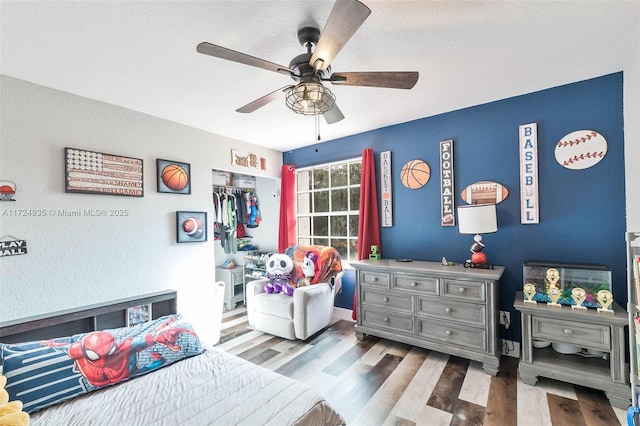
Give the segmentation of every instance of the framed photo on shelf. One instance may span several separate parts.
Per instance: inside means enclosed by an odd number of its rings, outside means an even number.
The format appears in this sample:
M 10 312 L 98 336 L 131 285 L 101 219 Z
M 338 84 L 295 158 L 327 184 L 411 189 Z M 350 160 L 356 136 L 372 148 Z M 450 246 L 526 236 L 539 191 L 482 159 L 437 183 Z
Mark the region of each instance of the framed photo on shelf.
M 207 212 L 202 212 L 176 211 L 177 243 L 206 242 L 207 240 Z
M 150 321 L 152 318 L 152 314 L 151 312 L 152 306 L 150 303 L 127 308 L 126 314 L 126 326 L 130 327 Z
M 161 193 L 186 194 L 191 194 L 191 179 L 190 164 L 181 162 L 159 159 L 156 160 L 157 172 L 157 190 Z

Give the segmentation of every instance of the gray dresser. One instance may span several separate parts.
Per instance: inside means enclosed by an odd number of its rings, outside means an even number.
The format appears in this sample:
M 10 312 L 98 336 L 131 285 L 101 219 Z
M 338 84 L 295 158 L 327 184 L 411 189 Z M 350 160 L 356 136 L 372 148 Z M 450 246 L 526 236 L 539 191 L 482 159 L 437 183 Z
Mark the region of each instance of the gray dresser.
M 441 263 L 420 261 L 406 262 L 386 259 L 354 261 L 350 263 L 357 271 L 357 322 L 355 329 L 357 338 L 363 340 L 365 333 L 481 362 L 486 373 L 496 375 L 499 367 L 500 349 L 498 333 L 498 304 L 499 280 L 505 268 L 496 265 L 493 269 L 479 269 L 465 268 L 461 265 L 446 266 Z

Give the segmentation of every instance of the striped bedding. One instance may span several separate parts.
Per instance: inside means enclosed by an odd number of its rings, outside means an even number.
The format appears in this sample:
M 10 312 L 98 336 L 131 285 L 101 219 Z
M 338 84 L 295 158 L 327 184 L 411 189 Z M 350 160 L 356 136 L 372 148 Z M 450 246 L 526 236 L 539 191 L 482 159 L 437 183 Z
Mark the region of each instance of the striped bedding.
M 288 425 L 344 425 L 344 420 L 327 402 L 323 397 L 307 385 L 286 377 L 214 348 L 208 348 L 203 354 L 185 359 L 151 373 L 74 399 L 32 414 L 31 425 L 141 425 L 244 425 L 248 426 L 265 425 L 281 426 Z

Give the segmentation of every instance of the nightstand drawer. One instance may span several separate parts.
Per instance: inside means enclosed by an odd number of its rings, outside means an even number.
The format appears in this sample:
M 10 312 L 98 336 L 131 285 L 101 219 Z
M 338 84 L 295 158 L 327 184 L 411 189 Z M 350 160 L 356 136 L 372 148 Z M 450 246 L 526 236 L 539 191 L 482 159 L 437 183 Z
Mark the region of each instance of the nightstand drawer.
M 437 298 L 418 297 L 417 314 L 431 316 L 439 319 L 456 321 L 468 323 L 477 326 L 485 326 L 486 322 L 486 306 L 483 304 L 478 304 L 459 302 Z
M 400 290 L 406 290 L 415 291 L 426 294 L 438 295 L 439 291 L 439 279 L 430 277 L 407 275 L 394 275 L 393 280 L 392 288 Z
M 392 293 L 387 292 L 385 293 L 373 291 L 369 289 L 362 289 L 362 303 L 363 305 L 380 307 L 403 311 L 409 313 L 413 312 L 413 295 Z
M 486 297 L 485 284 L 484 282 L 467 281 L 463 281 L 443 279 L 442 282 L 442 293 L 444 297 L 473 301 L 484 302 Z
M 568 343 L 576 345 L 580 347 L 586 347 L 596 349 L 601 349 L 607 351 L 610 349 L 610 331 L 608 326 L 590 324 L 582 322 L 578 322 L 540 317 L 532 317 L 532 335 L 533 339 Z
M 420 318 L 417 325 L 419 335 L 425 338 L 457 345 L 458 346 L 482 350 L 484 353 L 486 350 L 486 330 L 454 325 Z
M 373 309 L 366 309 L 362 308 L 362 317 L 361 322 L 363 326 L 389 330 L 392 331 L 399 331 L 413 334 L 413 317 L 410 315 L 397 314 L 386 311 L 381 311 Z
M 389 274 L 372 272 L 370 271 L 360 271 L 360 284 L 367 286 L 377 286 L 387 288 L 389 288 Z

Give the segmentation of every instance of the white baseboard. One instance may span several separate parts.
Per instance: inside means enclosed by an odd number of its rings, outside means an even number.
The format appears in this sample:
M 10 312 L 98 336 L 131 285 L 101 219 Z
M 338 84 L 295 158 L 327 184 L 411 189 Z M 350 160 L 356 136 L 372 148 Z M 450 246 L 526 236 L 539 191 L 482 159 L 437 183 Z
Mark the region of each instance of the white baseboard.
M 513 341 L 501 339 L 502 355 L 518 358 L 520 357 L 520 342 Z

